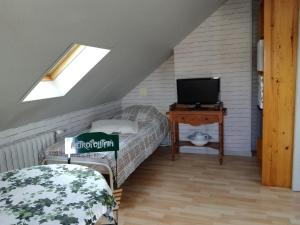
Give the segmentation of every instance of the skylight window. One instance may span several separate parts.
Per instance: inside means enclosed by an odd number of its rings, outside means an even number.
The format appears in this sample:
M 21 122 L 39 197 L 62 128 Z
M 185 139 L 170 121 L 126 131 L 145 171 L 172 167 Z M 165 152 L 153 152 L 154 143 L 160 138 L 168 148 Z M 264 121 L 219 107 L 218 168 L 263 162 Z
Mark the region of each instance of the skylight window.
M 69 50 L 58 61 L 43 77 L 25 97 L 22 102 L 34 101 L 35 100 L 51 98 L 63 96 L 71 90 L 90 70 L 110 52 L 111 50 L 94 47 L 77 44 L 73 44 Z

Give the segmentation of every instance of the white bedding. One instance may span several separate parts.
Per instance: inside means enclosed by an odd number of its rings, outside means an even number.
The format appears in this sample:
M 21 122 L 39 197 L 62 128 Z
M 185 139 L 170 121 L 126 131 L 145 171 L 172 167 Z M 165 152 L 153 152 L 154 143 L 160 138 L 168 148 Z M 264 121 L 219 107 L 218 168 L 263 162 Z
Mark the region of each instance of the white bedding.
M 138 131 L 138 122 L 129 120 L 119 119 L 111 119 L 109 120 L 100 120 L 93 122 L 91 127 L 90 132 L 101 132 L 109 134 L 112 133 L 116 132 L 117 133 L 127 134 L 132 133 L 137 133 Z

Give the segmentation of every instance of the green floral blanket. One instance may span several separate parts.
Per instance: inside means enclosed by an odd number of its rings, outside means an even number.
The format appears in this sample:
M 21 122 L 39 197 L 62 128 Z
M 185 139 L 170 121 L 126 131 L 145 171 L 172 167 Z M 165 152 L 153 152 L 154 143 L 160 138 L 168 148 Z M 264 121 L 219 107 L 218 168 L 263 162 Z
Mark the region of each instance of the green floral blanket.
M 0 174 L 0 225 L 10 225 L 14 224 L 21 225 L 36 225 L 40 224 L 47 225 L 53 225 L 60 224 L 64 225 L 75 224 L 81 224 L 90 225 L 100 221 L 113 222 L 114 220 L 112 212 L 112 208 L 116 205 L 110 189 L 102 175 L 96 171 L 84 166 L 63 164 L 51 165 L 36 166 L 19 170 L 14 170 Z

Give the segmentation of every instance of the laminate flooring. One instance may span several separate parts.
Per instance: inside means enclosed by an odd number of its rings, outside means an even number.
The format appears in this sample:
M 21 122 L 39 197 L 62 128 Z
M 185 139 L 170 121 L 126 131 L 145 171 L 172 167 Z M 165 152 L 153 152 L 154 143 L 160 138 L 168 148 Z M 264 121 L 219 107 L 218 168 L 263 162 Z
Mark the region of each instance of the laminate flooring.
M 155 153 L 142 163 L 123 185 L 123 196 L 119 213 L 119 225 L 197 225 L 264 225 L 268 224 L 277 225 L 291 225 L 300 224 L 300 193 L 293 192 L 289 189 L 264 187 L 260 183 L 260 170 L 254 157 L 247 157 L 225 156 L 223 165 L 219 165 L 217 156 L 211 155 L 189 154 L 182 154 L 174 161 L 170 161 L 170 152 L 165 148 L 159 148 Z

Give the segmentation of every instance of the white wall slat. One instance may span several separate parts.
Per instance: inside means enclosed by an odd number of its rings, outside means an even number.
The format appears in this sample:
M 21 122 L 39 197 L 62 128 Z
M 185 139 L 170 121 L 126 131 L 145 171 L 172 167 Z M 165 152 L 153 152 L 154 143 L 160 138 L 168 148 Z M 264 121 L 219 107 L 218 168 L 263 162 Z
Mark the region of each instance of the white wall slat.
M 252 97 L 253 93 L 251 88 L 253 80 L 252 73 L 252 6 L 250 0 L 229 0 L 216 11 L 174 48 L 174 56 L 169 59 L 130 92 L 122 100 L 122 108 L 134 104 L 143 104 L 156 106 L 160 111 L 164 112 L 168 111 L 168 106 L 176 101 L 176 79 L 183 78 L 192 78 L 214 76 L 221 76 L 221 97 L 228 109 L 228 114 L 225 119 L 225 154 L 240 155 L 251 155 L 251 125 L 254 126 L 256 121 L 251 121 L 251 111 L 253 110 Z M 197 128 L 210 134 L 214 140 L 218 140 L 218 130 L 216 125 L 212 125 L 197 127 L 193 127 L 185 125 L 181 125 L 180 137 L 184 139 Z M 146 89 L 147 95 L 141 93 Z
M 116 113 L 121 110 L 121 101 L 114 101 L 94 107 L 70 113 L 56 117 L 29 124 L 16 128 L 5 130 L 0 132 L 0 147 L 7 144 L 15 142 L 22 139 L 50 131 L 61 130 L 65 131 L 62 135 L 64 136 L 78 132 L 89 127 L 92 121 L 99 119 L 103 119 L 112 117 Z

